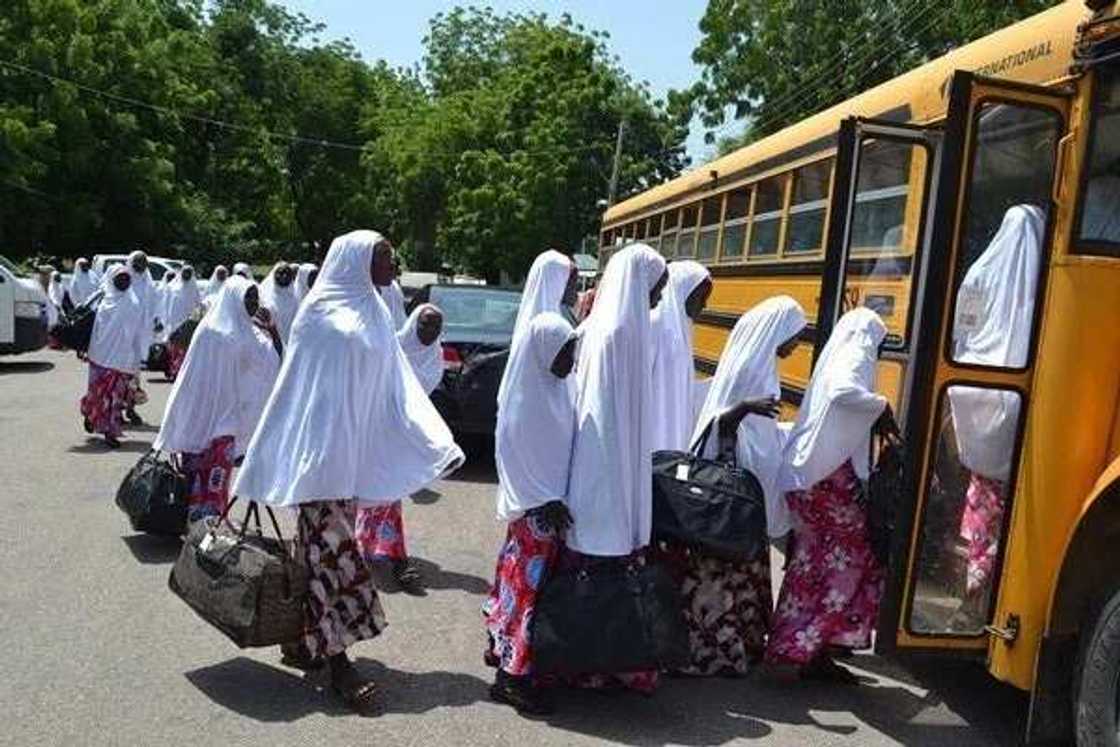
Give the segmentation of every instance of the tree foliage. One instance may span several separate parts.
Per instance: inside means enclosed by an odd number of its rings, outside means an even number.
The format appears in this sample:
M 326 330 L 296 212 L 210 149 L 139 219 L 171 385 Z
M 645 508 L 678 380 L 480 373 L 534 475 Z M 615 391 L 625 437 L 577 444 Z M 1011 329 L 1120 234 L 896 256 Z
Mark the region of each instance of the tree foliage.
M 702 39 L 692 58 L 702 69 L 701 79 L 691 91 L 713 141 L 730 120 L 743 120 L 743 134 L 718 141 L 723 152 L 775 131 L 982 36 L 1055 4 L 1053 0 L 770 0 L 710 0 L 700 24 Z

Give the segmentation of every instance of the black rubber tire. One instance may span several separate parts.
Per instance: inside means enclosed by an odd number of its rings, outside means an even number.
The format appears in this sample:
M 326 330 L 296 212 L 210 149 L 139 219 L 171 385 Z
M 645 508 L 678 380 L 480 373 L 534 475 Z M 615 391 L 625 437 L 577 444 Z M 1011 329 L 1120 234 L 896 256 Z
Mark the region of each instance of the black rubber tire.
M 1083 629 L 1089 636 L 1082 647 L 1076 674 L 1076 693 L 1074 705 L 1074 716 L 1078 747 L 1120 747 L 1120 587 L 1098 607 L 1097 617 L 1089 619 Z

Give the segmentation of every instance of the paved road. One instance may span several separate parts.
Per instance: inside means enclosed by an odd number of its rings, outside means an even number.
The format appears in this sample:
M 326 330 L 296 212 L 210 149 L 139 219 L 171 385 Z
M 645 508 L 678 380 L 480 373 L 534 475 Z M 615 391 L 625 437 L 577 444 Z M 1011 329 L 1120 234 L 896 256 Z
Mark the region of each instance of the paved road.
M 384 716 L 362 720 L 335 705 L 320 676 L 307 677 L 279 666 L 276 650 L 241 651 L 199 620 L 165 588 L 177 545 L 133 535 L 111 500 L 119 481 L 154 437 L 154 427 L 132 432 L 123 451 L 111 454 L 83 434 L 76 411 L 86 372 L 69 354 L 43 353 L 0 361 L 0 511 L 5 529 L 0 547 L 0 631 L 0 745 L 299 745 L 312 744 L 443 745 L 723 744 L 840 745 L 986 745 L 1015 743 L 1022 732 L 1025 700 L 970 666 L 920 665 L 904 669 L 868 655 L 855 660 L 867 683 L 857 688 L 780 687 L 761 680 L 669 680 L 654 698 L 573 693 L 561 696 L 559 713 L 544 723 L 525 720 L 486 699 L 491 674 L 481 662 L 482 638 L 478 608 L 487 588 L 502 528 L 493 520 L 493 467 L 474 465 L 405 508 L 411 551 L 421 560 L 430 591 L 424 599 L 389 593 L 383 599 L 391 625 L 383 636 L 353 649 L 362 667 L 384 686 Z M 145 414 L 153 421 L 161 414 L 169 386 L 152 382 Z

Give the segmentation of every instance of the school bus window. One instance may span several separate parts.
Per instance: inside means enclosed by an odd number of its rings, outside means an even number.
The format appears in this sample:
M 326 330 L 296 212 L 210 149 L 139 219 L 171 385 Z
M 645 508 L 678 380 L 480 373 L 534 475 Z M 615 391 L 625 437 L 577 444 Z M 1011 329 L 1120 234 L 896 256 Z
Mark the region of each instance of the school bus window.
M 644 240 L 647 236 L 647 220 L 643 219 L 636 223 L 635 235 L 635 239 L 639 241 Z
M 699 212 L 698 205 L 694 204 L 682 208 L 681 227 L 678 237 L 677 256 L 682 257 L 693 257 L 695 253 L 695 245 Z
M 701 215 L 701 226 L 697 244 L 697 258 L 703 261 L 709 261 L 715 258 L 718 243 L 720 222 L 723 200 L 722 196 L 714 196 L 705 199 L 702 204 Z
M 749 253 L 751 257 L 777 255 L 784 205 L 786 176 L 782 175 L 765 180 L 757 185 L 756 200 L 752 225 Z
M 1120 154 L 1120 71 L 1113 69 L 1108 71 L 1102 70 L 1097 81 L 1093 108 L 1092 131 L 1087 165 L 1088 179 L 1084 193 L 1076 252 L 1086 254 L 1120 258 Z
M 852 220 L 851 248 L 853 252 L 870 252 L 879 253 L 883 250 L 902 251 L 905 232 L 912 156 L 915 146 L 909 144 L 882 140 L 864 142 L 861 149 L 857 190 Z
M 823 233 L 827 206 L 832 165 L 832 161 L 829 159 L 800 168 L 794 172 L 789 222 L 785 246 L 785 253 L 810 253 L 820 250 L 823 242 Z
M 612 230 L 607 230 L 602 232 L 601 242 L 600 246 L 607 247 L 611 245 L 612 235 Z
M 668 212 L 663 215 L 663 223 L 661 247 L 661 253 L 668 258 L 676 257 L 677 235 L 680 214 L 679 210 L 674 209 Z
M 750 209 L 751 193 L 751 188 L 747 187 L 728 192 L 720 254 L 721 260 L 735 260 L 742 257 L 746 238 L 748 218 Z
M 976 114 L 974 151 L 963 230 L 957 260 L 952 343 L 952 356 L 958 363 L 997 368 L 1022 368 L 1027 366 L 1038 281 L 1042 267 L 1048 208 L 1054 175 L 1056 146 L 1064 125 L 1059 113 L 1048 109 L 1008 104 L 984 104 Z
M 648 218 L 648 226 L 646 243 L 656 250 L 660 251 L 660 242 L 662 215 L 656 215 Z

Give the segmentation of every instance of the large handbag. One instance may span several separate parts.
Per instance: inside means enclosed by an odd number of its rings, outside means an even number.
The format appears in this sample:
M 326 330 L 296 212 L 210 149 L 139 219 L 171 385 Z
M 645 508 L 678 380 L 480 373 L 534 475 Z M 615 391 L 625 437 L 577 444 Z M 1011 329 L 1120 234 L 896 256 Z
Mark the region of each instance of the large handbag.
M 868 537 L 873 553 L 882 567 L 889 566 L 892 540 L 897 520 L 898 502 L 903 490 L 904 446 L 897 438 L 882 438 L 877 448 L 871 448 L 871 460 L 877 451 L 878 457 L 870 467 L 869 476 L 863 488 L 862 500 L 867 517 Z
M 546 581 L 536 603 L 532 625 L 532 644 L 534 671 L 543 674 L 619 673 L 655 669 L 676 669 L 686 665 L 690 658 L 688 629 L 683 618 L 683 601 L 676 583 L 662 565 L 641 564 L 633 560 L 607 559 L 594 567 L 556 572 Z
M 62 318 L 51 330 L 51 336 L 58 340 L 65 348 L 81 353 L 88 352 L 96 316 L 97 307 L 104 294 L 98 291 L 94 296 L 81 305 L 64 314 Z
M 169 339 L 170 342 L 184 349 L 189 348 L 191 342 L 194 334 L 199 324 L 198 320 L 193 318 L 189 318 L 181 324 L 170 334 Z
M 133 530 L 154 534 L 181 536 L 186 529 L 187 522 L 189 485 L 187 478 L 171 461 L 161 458 L 158 451 L 153 450 L 144 455 L 125 477 L 117 491 L 115 503 L 127 515 Z
M 226 520 L 235 498 L 220 517 L 208 517 L 193 524 L 169 579 L 169 587 L 203 619 L 223 633 L 239 647 L 263 647 L 293 642 L 304 633 L 308 575 L 304 564 L 293 557 L 290 546 L 284 541 L 272 510 L 266 506 L 276 538 L 265 537 L 261 528 L 258 505 L 251 502 L 239 530 Z M 251 518 L 256 523 L 255 531 L 248 531 Z
M 734 466 L 734 455 L 723 451 L 715 461 L 700 457 L 711 433 L 715 428 L 713 419 L 693 452 L 661 451 L 653 453 L 653 538 L 695 547 L 705 555 L 732 561 L 752 561 L 768 549 L 765 492 L 757 479 L 750 471 Z

